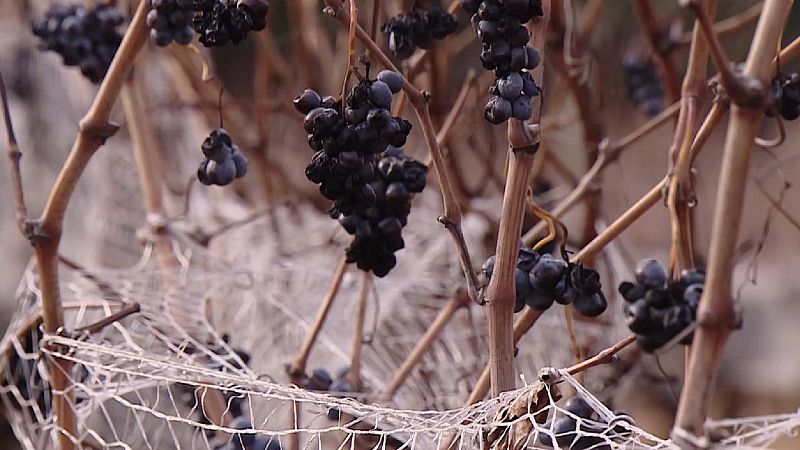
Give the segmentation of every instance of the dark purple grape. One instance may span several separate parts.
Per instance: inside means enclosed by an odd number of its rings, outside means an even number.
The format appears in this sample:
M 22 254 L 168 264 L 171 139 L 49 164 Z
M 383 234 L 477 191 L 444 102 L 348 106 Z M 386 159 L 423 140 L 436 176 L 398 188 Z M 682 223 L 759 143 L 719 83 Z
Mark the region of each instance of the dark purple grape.
M 499 124 L 504 122 L 511 118 L 512 112 L 512 106 L 510 101 L 502 97 L 494 96 L 490 98 L 485 107 L 484 117 L 492 124 Z
M 321 97 L 315 90 L 307 89 L 293 99 L 293 104 L 296 110 L 302 114 L 307 114 L 313 110 L 320 107 L 321 103 Z
M 565 409 L 579 417 L 586 419 L 591 419 L 594 412 L 593 410 L 585 400 L 578 396 L 574 396 L 569 398 L 565 404 Z
M 377 79 L 385 83 L 390 89 L 393 94 L 397 94 L 401 91 L 403 84 L 403 80 L 402 76 L 398 73 L 394 71 L 390 70 L 383 70 L 377 74 Z

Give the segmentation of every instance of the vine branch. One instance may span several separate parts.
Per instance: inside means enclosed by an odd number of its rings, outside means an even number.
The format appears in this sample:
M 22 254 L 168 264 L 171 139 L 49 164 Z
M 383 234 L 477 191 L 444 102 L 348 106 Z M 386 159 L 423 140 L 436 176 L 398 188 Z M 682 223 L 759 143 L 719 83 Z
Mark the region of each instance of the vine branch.
M 737 323 L 737 314 L 734 308 L 731 287 L 745 189 L 754 139 L 757 135 L 764 112 L 763 104 L 752 107 L 733 104 L 725 144 L 710 244 L 708 273 L 698 312 L 699 323 L 689 357 L 686 379 L 681 394 L 675 426 L 672 432 L 673 439 L 684 448 L 693 449 L 706 440 L 704 426 L 709 407 L 719 360 L 732 327 Z M 760 86 L 762 91 L 767 91 L 772 74 L 772 62 L 792 4 L 792 0 L 766 0 L 744 68 L 743 75 L 750 86 Z
M 21 173 L 20 162 L 22 155 L 17 142 L 13 126 L 5 83 L 1 72 L 0 75 L 0 95 L 2 102 L 8 149 L 7 154 L 9 162 L 10 176 L 14 195 L 13 197 L 15 208 L 15 217 L 18 229 L 22 235 L 27 237 L 26 223 L 28 218 L 28 212 L 25 204 Z

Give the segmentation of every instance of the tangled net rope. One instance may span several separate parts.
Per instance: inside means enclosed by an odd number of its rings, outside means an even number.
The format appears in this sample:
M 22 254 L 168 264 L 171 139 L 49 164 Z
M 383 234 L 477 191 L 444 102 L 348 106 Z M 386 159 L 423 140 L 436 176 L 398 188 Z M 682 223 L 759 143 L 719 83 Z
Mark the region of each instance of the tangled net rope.
M 369 297 L 369 342 L 363 349 L 361 374 L 366 390 L 341 396 L 306 390 L 289 384 L 285 366 L 301 344 L 330 280 L 346 237 L 337 226 L 312 210 L 275 210 L 283 223 L 295 223 L 295 230 L 280 241 L 265 233 L 267 218 L 259 217 L 200 243 L 170 224 L 159 234 L 150 235 L 137 265 L 122 269 L 61 264 L 60 273 L 66 326 L 60 334 L 42 334 L 37 274 L 31 265 L 25 273 L 17 292 L 18 310 L 2 342 L 0 397 L 3 411 L 25 449 L 55 449 L 55 435 L 67 432 L 56 425 L 49 383 L 52 360 L 68 361 L 72 408 L 78 423 L 78 433 L 68 437 L 82 448 L 138 450 L 252 448 L 254 440 L 282 449 L 385 449 L 550 448 L 647 449 L 676 448 L 670 443 L 636 426 L 632 417 L 609 410 L 592 392 L 609 388 L 600 367 L 580 381 L 563 370 L 576 358 L 564 337 L 567 323 L 561 314 L 545 314 L 519 346 L 516 361 L 524 386 L 486 401 L 463 407 L 484 366 L 488 355 L 485 318 L 477 305 L 460 309 L 394 396 L 382 397 L 390 379 L 444 305 L 460 287 L 461 274 L 457 259 L 431 219 L 438 209 L 434 195 L 422 195 L 408 226 L 406 249 L 391 277 L 374 282 Z M 346 273 L 335 305 L 313 352 L 313 366 L 335 369 L 350 363 L 351 323 L 361 277 Z M 779 436 L 798 432 L 800 413 L 710 422 L 717 448 L 765 448 Z M 624 335 L 617 316 L 605 324 L 581 323 L 581 337 L 596 350 L 605 349 Z M 577 417 L 559 404 L 562 392 L 574 392 L 592 407 L 594 420 Z M 478 240 L 484 231 L 482 220 L 467 216 L 463 227 L 468 240 Z M 557 417 L 574 417 L 576 429 L 562 434 L 552 425 Z M 99 326 L 106 318 L 135 305 L 138 312 Z M 231 416 L 246 418 L 246 422 L 230 421 Z

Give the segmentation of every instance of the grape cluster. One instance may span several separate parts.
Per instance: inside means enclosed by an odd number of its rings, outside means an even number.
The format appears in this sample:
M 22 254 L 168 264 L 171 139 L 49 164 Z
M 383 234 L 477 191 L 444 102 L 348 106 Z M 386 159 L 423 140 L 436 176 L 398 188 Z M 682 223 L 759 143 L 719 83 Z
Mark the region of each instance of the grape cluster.
M 510 119 L 527 120 L 533 115 L 533 97 L 539 94 L 539 90 L 528 70 L 534 69 L 540 62 L 540 55 L 534 47 L 528 45 L 531 35 L 524 24 L 532 19 L 543 15 L 541 0 L 460 0 L 461 7 L 472 15 L 471 22 L 482 44 L 481 61 L 484 68 L 495 72 L 496 81 L 490 89 L 491 96 L 485 107 L 484 118 L 491 123 L 499 124 Z
M 347 250 L 347 261 L 357 263 L 358 267 L 383 277 L 396 265 L 394 252 L 404 246 L 400 232 L 410 211 L 410 194 L 421 192 L 424 187 L 427 169 L 424 165 L 404 155 L 399 148 L 404 145 L 412 125 L 402 118 L 390 116 L 392 96 L 402 89 L 402 77 L 396 72 L 383 70 L 374 81 L 366 77 L 351 89 L 343 104 L 332 97 L 323 97 L 309 88 L 294 98 L 295 108 L 305 115 L 304 127 L 308 134 L 309 146 L 316 151 L 305 172 L 309 180 L 320 185 L 321 194 L 335 203 L 329 212 L 355 238 Z
M 622 282 L 618 289 L 625 300 L 624 313 L 626 324 L 635 335 L 641 347 L 649 353 L 665 345 L 694 322 L 702 293 L 705 279 L 705 272 L 698 269 L 689 269 L 682 272 L 679 280 L 673 282 L 669 281 L 664 266 L 656 259 L 648 259 L 638 262 L 636 270 L 636 283 Z M 692 342 L 692 333 L 679 341 L 686 346 Z
M 772 93 L 775 107 L 781 116 L 786 120 L 794 120 L 800 117 L 800 74 L 793 73 L 786 76 L 780 75 L 773 80 L 772 85 Z M 774 114 L 771 109 L 767 109 L 767 115 L 773 116 Z
M 439 7 L 434 7 L 429 10 L 418 9 L 415 5 L 409 13 L 393 17 L 383 25 L 382 30 L 388 36 L 388 46 L 393 55 L 399 59 L 408 59 L 418 48 L 429 49 L 435 41 L 443 39 L 456 31 L 458 24 L 456 16 L 451 14 Z
M 538 438 L 541 445 L 548 448 L 554 448 L 553 437 L 559 448 L 571 450 L 610 450 L 611 446 L 600 434 L 610 437 L 627 434 L 626 427 L 620 424 L 624 422 L 633 423 L 633 419 L 628 415 L 622 412 L 617 412 L 610 425 L 601 422 L 589 404 L 579 396 L 573 396 L 566 401 L 564 408 L 569 414 L 564 414 L 560 417 L 549 418 L 543 425 L 548 431 L 539 433 Z M 610 427 L 612 432 L 607 431 Z M 577 419 L 581 419 L 579 424 Z
M 394 252 L 405 247 L 401 233 L 411 209 L 411 198 L 413 194 L 422 192 L 426 184 L 427 168 L 424 164 L 406 155 L 397 147 L 390 147 L 378 163 L 375 179 L 369 184 L 376 195 L 375 203 L 368 208 L 357 210 L 350 215 L 340 214 L 338 220 L 348 233 L 355 236 L 346 251 L 347 261 L 356 263 L 360 269 L 373 272 L 378 277 L 384 277 L 397 264 Z
M 202 144 L 202 150 L 207 159 L 202 161 L 197 171 L 198 180 L 205 185 L 216 185 L 223 186 L 229 184 L 235 179 L 243 177 L 247 172 L 248 159 L 233 142 L 229 134 L 222 127 L 212 131 Z
M 266 28 L 269 5 L 268 0 L 193 0 L 195 13 L 192 22 L 193 29 L 199 34 L 199 41 L 206 47 L 222 46 L 230 42 L 237 44 L 243 40 L 250 31 L 260 31 Z
M 350 369 L 349 365 L 338 369 L 335 380 L 327 369 L 315 369 L 310 377 L 304 378 L 301 382 L 301 387 L 308 390 L 320 392 L 330 392 L 336 394 L 354 393 L 355 389 L 348 379 Z M 327 410 L 327 417 L 331 420 L 338 420 L 340 416 L 340 411 L 334 407 Z
M 648 116 L 652 117 L 660 113 L 664 108 L 664 91 L 653 61 L 650 59 L 641 58 L 636 56 L 629 56 L 624 59 L 623 64 L 625 83 L 629 96 L 635 105 Z
M 149 0 L 152 8 L 148 13 L 146 22 L 150 30 L 150 36 L 152 41 L 157 45 L 163 47 L 169 45 L 173 41 L 181 45 L 187 45 L 192 41 L 194 33 L 192 25 L 192 21 L 194 13 L 193 4 L 193 0 Z
M 116 28 L 124 22 L 123 16 L 110 5 L 100 4 L 90 8 L 80 5 L 71 5 L 67 6 L 53 5 L 43 16 L 34 20 L 32 24 L 33 33 L 41 40 L 40 49 L 53 51 L 61 55 L 63 63 L 67 66 L 79 66 L 82 74 L 94 83 L 101 83 L 123 38 Z
M 596 317 L 603 313 L 607 307 L 607 301 L 601 289 L 600 277 L 598 272 L 578 264 L 568 263 L 554 258 L 549 253 L 541 254 L 533 249 L 521 246 L 517 261 L 515 276 L 515 312 L 521 311 L 525 305 L 540 311 L 548 309 L 554 301 L 564 305 L 572 304 L 581 314 L 591 317 Z M 491 278 L 495 263 L 495 256 L 491 256 L 482 266 L 482 272 L 486 282 Z

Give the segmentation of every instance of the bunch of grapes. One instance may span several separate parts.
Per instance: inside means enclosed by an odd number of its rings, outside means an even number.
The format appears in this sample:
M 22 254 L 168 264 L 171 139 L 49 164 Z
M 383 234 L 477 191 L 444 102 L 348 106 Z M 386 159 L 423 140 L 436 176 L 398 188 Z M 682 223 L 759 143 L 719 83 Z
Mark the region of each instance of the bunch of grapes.
M 378 277 L 384 277 L 397 264 L 394 252 L 405 247 L 401 233 L 411 209 L 412 194 L 422 192 L 426 184 L 427 167 L 418 161 L 407 156 L 399 148 L 391 147 L 384 152 L 384 157 L 378 162 L 376 178 L 369 184 L 376 195 L 375 203 L 369 208 L 356 210 L 353 214 L 340 214 L 339 221 L 346 231 L 355 237 L 345 252 L 348 262 L 355 262 L 360 269 L 373 272 Z
M 588 403 L 577 395 L 567 399 L 564 409 L 570 414 L 565 414 L 558 418 L 554 417 L 548 419 L 543 425 L 551 433 L 539 432 L 539 443 L 545 447 L 554 448 L 553 441 L 554 436 L 559 448 L 573 450 L 585 450 L 589 449 L 602 450 L 608 450 L 612 447 L 600 436 L 585 435 L 588 433 L 599 434 L 608 434 L 606 431 L 609 427 L 613 429 L 615 435 L 623 435 L 627 433 L 624 426 L 618 425 L 622 422 L 632 423 L 633 419 L 625 413 L 618 412 L 611 425 L 602 423 Z M 582 419 L 578 425 L 578 419 Z
M 243 40 L 250 31 L 260 31 L 266 27 L 269 4 L 267 0 L 193 0 L 194 8 L 197 12 L 192 21 L 193 28 L 199 35 L 200 42 L 207 47 L 221 46 L 231 42 L 236 45 Z
M 695 322 L 697 310 L 703 290 L 705 275 L 704 271 L 697 269 L 684 270 L 681 274 L 680 279 L 674 282 L 669 281 L 664 266 L 656 259 L 647 259 L 639 262 L 636 269 L 636 283 L 624 282 L 620 284 L 618 290 L 625 300 L 624 313 L 627 325 L 631 331 L 635 333 L 638 342 L 645 351 L 652 352 L 662 347 Z M 686 346 L 692 342 L 692 333 L 679 341 Z
M 602 292 L 599 272 L 581 265 L 569 263 L 553 258 L 549 253 L 541 254 L 536 250 L 522 246 L 518 255 L 515 276 L 515 312 L 521 311 L 525 305 L 540 311 L 546 310 L 555 302 L 565 305 L 572 304 L 582 315 L 596 317 L 603 313 L 607 307 L 607 300 Z M 491 278 L 495 263 L 495 256 L 491 256 L 481 267 L 486 283 Z
M 376 194 L 369 184 L 375 177 L 376 164 L 380 154 L 390 146 L 400 147 L 404 145 L 412 125 L 399 117 L 392 117 L 390 112 L 392 95 L 400 91 L 402 84 L 400 75 L 391 71 L 382 71 L 375 80 L 364 79 L 350 90 L 344 105 L 331 96 L 322 98 L 317 92 L 307 89 L 293 100 L 296 109 L 305 115 L 304 127 L 308 134 L 308 145 L 316 151 L 305 171 L 308 180 L 319 184 L 322 195 L 335 202 L 330 215 L 336 219 L 340 214 L 351 214 L 358 209 L 367 209 L 375 203 Z
M 643 58 L 631 55 L 625 58 L 623 62 L 623 67 L 625 82 L 629 96 L 635 105 L 649 117 L 652 117 L 660 113 L 664 108 L 664 91 L 653 61 L 648 58 Z
M 796 73 L 792 73 L 785 76 L 781 74 L 772 81 L 772 94 L 775 107 L 780 115 L 786 120 L 794 120 L 800 117 L 800 74 Z M 767 115 L 773 116 L 774 114 L 771 109 L 767 109 Z
M 393 17 L 383 25 L 382 30 L 388 36 L 388 46 L 393 55 L 399 59 L 408 59 L 418 48 L 429 49 L 435 41 L 443 39 L 456 31 L 458 24 L 456 17 L 439 7 L 434 7 L 427 11 L 414 6 L 408 14 L 404 14 Z
M 202 144 L 202 150 L 207 159 L 202 161 L 197 171 L 198 180 L 205 185 L 214 185 L 224 186 L 230 183 L 235 179 L 243 177 L 247 172 L 248 159 L 233 142 L 229 134 L 222 127 L 212 131 Z
M 541 0 L 460 0 L 461 7 L 472 15 L 471 22 L 482 44 L 481 61 L 485 69 L 494 71 L 497 79 L 490 91 L 492 95 L 486 105 L 484 117 L 491 123 L 499 124 L 513 118 L 520 120 L 530 119 L 533 111 L 532 97 L 538 95 L 539 90 L 528 70 L 534 69 L 540 62 L 540 56 L 537 50 L 528 44 L 531 34 L 524 25 L 527 21 L 543 15 Z
M 123 16 L 110 5 L 100 4 L 89 8 L 82 5 L 71 5 L 67 6 L 53 5 L 44 16 L 34 20 L 32 24 L 33 33 L 41 40 L 40 49 L 58 52 L 66 66 L 79 66 L 82 74 L 94 83 L 100 83 L 105 75 L 122 40 L 121 35 L 116 28 L 124 22 Z
M 330 373 L 325 369 L 315 369 L 310 377 L 304 378 L 301 382 L 301 387 L 308 390 L 320 392 L 329 392 L 339 394 L 354 393 L 355 389 L 347 378 L 351 369 L 348 365 L 340 369 L 336 374 L 336 379 L 333 379 Z M 340 416 L 340 411 L 335 408 L 330 408 L 327 412 L 327 417 L 331 420 L 338 420 Z
M 156 45 L 163 47 L 169 45 L 173 41 L 180 45 L 188 45 L 193 39 L 193 32 L 192 21 L 194 13 L 193 6 L 193 0 L 149 0 L 152 8 L 148 13 L 147 18 L 147 24 L 150 29 L 150 37 Z

